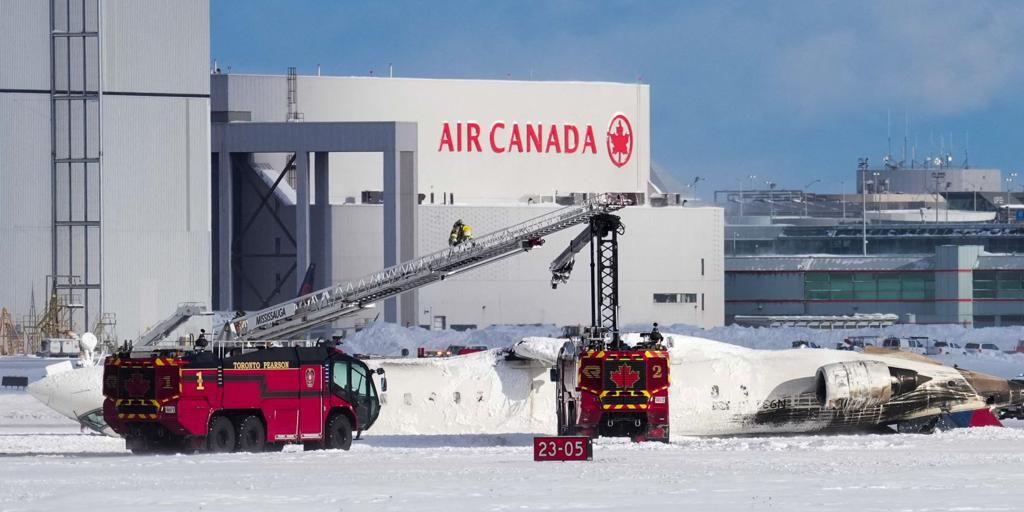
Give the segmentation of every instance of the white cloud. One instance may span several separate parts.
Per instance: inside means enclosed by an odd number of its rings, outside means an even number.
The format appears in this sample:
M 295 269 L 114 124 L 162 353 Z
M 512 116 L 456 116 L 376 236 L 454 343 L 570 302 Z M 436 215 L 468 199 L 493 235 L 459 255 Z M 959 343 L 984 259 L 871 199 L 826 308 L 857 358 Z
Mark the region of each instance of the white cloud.
M 930 2 L 925 4 L 893 2 L 875 5 L 846 20 L 821 17 L 828 12 L 818 12 L 810 26 L 792 27 L 806 31 L 779 46 L 777 53 L 769 60 L 768 81 L 780 98 L 806 116 L 833 114 L 855 109 L 906 107 L 923 114 L 958 114 L 985 106 L 999 95 L 1018 87 L 1024 78 L 1021 62 L 1024 57 L 1024 12 L 1019 4 L 970 2 L 951 3 Z M 840 9 L 838 15 L 851 14 Z

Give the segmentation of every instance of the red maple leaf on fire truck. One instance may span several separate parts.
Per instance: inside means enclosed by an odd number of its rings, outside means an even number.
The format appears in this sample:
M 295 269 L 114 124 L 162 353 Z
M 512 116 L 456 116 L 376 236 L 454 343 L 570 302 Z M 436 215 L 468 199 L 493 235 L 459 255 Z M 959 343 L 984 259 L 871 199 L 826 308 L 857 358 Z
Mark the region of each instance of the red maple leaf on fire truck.
M 141 373 L 134 373 L 125 383 L 125 389 L 131 397 L 143 397 L 149 389 L 150 385 L 150 381 L 144 377 Z
M 623 364 L 614 372 L 610 374 L 611 380 L 620 388 L 632 388 L 640 378 L 640 374 L 636 372 L 627 364 Z

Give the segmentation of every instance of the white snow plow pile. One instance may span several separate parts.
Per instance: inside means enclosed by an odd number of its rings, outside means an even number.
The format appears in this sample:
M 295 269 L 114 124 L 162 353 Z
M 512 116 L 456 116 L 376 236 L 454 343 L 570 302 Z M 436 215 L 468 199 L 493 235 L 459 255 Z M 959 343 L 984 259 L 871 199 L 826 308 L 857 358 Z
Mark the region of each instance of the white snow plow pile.
M 1018 417 L 1024 400 L 1024 384 L 950 367 L 897 352 L 869 353 L 829 350 L 756 350 L 694 337 L 665 334 L 671 353 L 673 382 L 670 389 L 671 419 L 675 435 L 709 436 L 834 431 L 874 430 L 885 427 L 914 432 L 958 426 L 997 425 L 997 417 Z M 548 372 L 564 339 L 532 337 L 505 349 L 494 349 L 456 357 L 384 359 L 373 361 L 388 372 L 389 390 L 381 395 L 382 411 L 373 434 L 449 434 L 550 433 L 555 431 L 555 389 Z M 100 373 L 86 368 L 47 378 L 32 385 L 31 394 L 53 408 L 82 422 L 81 413 L 101 407 Z M 628 343 L 635 336 L 624 335 Z

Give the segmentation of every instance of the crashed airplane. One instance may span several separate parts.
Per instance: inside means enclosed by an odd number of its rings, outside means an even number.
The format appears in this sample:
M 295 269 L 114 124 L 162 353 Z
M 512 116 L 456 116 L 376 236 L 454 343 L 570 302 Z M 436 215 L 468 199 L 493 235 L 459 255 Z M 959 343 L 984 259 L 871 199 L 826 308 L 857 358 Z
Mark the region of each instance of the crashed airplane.
M 671 357 L 670 419 L 673 436 L 718 436 L 834 432 L 922 432 L 953 427 L 999 425 L 998 418 L 1021 418 L 1024 410 L 1024 383 L 945 366 L 920 355 L 891 351 L 864 353 L 821 349 L 757 350 L 695 337 L 665 334 Z M 447 358 L 374 360 L 375 365 L 385 368 L 391 386 L 381 397 L 383 408 L 373 434 L 462 434 L 551 433 L 556 431 L 555 386 L 548 374 L 565 339 L 528 337 L 512 347 Z M 93 366 L 52 375 L 30 385 L 28 392 L 55 410 L 100 432 L 113 434 L 102 422 L 102 366 Z M 627 344 L 640 340 L 638 334 L 626 334 Z

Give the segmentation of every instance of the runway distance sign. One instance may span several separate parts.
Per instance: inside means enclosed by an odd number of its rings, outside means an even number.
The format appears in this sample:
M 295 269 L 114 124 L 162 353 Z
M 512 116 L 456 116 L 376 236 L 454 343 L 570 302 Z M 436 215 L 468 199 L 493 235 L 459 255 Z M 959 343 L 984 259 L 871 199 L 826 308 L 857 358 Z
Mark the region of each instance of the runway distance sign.
M 585 436 L 541 436 L 534 438 L 534 461 L 587 461 L 592 460 L 592 439 Z

